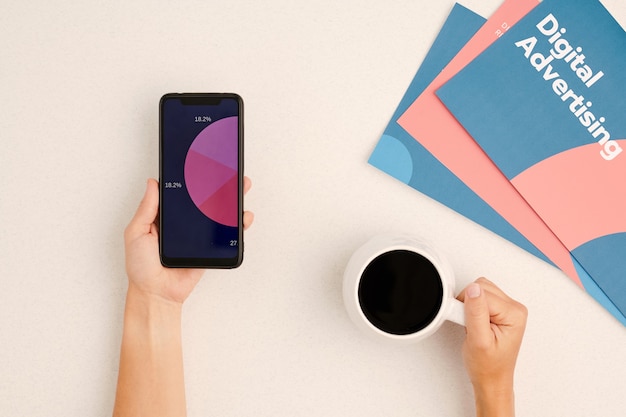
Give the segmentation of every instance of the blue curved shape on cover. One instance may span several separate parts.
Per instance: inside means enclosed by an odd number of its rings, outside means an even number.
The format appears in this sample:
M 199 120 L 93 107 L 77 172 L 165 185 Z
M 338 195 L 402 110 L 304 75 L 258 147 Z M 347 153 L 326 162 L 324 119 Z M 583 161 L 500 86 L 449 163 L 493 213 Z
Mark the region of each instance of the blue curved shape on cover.
M 377 151 L 372 154 L 370 158 L 369 163 L 373 165 L 406 184 L 408 184 L 411 179 L 413 171 L 413 161 L 411 155 L 405 145 L 399 140 L 389 135 L 384 134 L 381 138 L 376 147 Z

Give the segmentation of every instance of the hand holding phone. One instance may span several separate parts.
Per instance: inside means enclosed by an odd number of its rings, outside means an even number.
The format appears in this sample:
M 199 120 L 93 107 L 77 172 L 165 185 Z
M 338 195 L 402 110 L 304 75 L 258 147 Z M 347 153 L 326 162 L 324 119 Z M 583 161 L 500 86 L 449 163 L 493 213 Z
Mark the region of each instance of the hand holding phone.
M 234 268 L 241 264 L 243 257 L 243 103 L 240 96 L 230 93 L 194 93 L 176 94 L 165 94 L 160 101 L 160 199 L 159 203 L 160 223 L 160 256 L 162 264 L 169 267 L 217 268 Z

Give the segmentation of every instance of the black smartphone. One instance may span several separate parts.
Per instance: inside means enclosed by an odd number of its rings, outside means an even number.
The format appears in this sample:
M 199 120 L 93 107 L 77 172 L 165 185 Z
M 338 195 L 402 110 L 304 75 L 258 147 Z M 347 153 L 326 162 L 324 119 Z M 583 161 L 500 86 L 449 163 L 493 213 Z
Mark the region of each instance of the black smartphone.
M 160 118 L 160 190 L 159 213 L 160 255 L 162 265 L 169 267 L 217 268 L 234 268 L 239 266 L 243 259 L 243 100 L 239 95 L 232 93 L 169 93 L 161 98 L 159 108 Z

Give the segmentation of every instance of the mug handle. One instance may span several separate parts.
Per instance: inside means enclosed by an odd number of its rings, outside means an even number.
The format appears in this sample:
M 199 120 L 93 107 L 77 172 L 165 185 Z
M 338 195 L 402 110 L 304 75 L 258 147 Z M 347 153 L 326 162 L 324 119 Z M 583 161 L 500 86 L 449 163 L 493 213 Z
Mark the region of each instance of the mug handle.
M 460 325 L 465 326 L 465 318 L 464 303 L 460 301 L 453 297 L 449 306 L 449 310 L 447 320 L 451 321 Z

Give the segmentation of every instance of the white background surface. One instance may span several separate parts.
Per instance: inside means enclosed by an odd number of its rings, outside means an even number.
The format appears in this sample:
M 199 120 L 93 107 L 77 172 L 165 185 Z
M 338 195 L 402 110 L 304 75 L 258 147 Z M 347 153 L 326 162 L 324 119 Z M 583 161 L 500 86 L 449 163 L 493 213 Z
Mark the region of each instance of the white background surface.
M 480 275 L 487 276 L 530 308 L 528 327 L 517 367 L 517 407 L 519 416 L 623 416 L 626 408 L 625 362 L 626 329 L 559 271 L 365 163 L 451 8 L 453 1 L 176 1 L 3 1 L 0 15 L 0 147 L 0 416 L 109 416 L 114 399 L 126 282 L 122 234 L 143 193 L 146 178 L 158 176 L 158 100 L 165 92 L 234 91 L 245 99 L 246 173 L 254 181 L 245 206 L 257 213 L 254 227 L 245 234 L 245 262 L 237 271 L 209 271 L 184 306 L 183 331 L 189 416 L 473 416 L 473 395 L 460 358 L 464 329 L 450 323 L 420 345 L 397 348 L 379 344 L 361 335 L 348 319 L 341 300 L 341 273 L 352 251 L 375 233 L 400 231 L 418 235 L 435 243 L 455 267 L 458 290 Z M 499 0 L 466 0 L 463 4 L 485 16 L 495 11 Z M 626 8 L 621 0 L 603 1 L 624 26 Z

